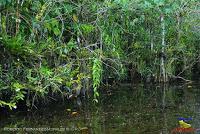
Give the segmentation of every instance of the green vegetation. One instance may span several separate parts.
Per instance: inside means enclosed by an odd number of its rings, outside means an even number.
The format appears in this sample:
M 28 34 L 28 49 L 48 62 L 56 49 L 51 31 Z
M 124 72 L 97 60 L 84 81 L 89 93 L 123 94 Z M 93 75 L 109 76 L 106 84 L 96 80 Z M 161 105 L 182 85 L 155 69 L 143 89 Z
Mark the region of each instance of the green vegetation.
M 81 90 L 83 95 L 91 89 L 93 89 L 95 103 L 98 102 L 98 89 L 103 80 L 110 78 L 116 78 L 116 80 L 125 80 L 129 76 L 132 82 L 137 72 L 143 80 L 148 80 L 156 82 L 168 82 L 177 78 L 188 81 L 192 78 L 193 71 L 199 72 L 200 49 L 199 44 L 200 40 L 200 16 L 199 12 L 200 4 L 198 0 L 192 0 L 188 1 L 182 0 L 107 0 L 74 0 L 76 1 L 68 0 L 64 1 L 60 0 L 40 0 L 36 1 L 32 0 L 0 0 L 0 101 L 0 106 L 8 106 L 12 109 L 17 107 L 17 103 L 21 100 L 25 101 L 27 106 L 33 106 L 41 100 L 45 102 L 56 94 L 62 97 L 69 96 L 75 92 L 78 96 Z M 63 90 L 63 86 L 70 90 Z M 128 76 L 129 72 L 132 75 Z

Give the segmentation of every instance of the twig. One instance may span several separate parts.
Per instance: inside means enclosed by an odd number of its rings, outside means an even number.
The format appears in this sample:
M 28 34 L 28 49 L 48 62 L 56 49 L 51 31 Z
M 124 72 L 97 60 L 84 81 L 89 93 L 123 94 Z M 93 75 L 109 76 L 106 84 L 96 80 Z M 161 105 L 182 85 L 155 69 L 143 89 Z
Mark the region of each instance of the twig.
M 176 79 L 178 78 L 183 80 L 187 82 L 192 82 L 192 80 L 189 80 L 184 78 L 180 76 L 176 76 L 171 74 L 172 79 L 173 78 L 177 78 Z
M 200 58 L 200 54 L 196 59 L 195 61 L 194 61 L 183 69 L 177 76 L 179 76 L 186 70 L 190 67 L 194 65 Z

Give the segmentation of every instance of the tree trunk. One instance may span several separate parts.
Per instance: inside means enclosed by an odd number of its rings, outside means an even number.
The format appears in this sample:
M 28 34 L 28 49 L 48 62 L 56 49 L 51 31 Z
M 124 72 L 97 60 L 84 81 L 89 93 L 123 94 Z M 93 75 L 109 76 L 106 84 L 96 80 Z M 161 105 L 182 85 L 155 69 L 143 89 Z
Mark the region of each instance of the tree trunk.
M 150 28 L 149 32 L 150 40 L 150 48 L 152 52 L 154 48 L 154 41 L 153 43 L 154 39 L 153 41 L 154 38 L 152 30 Z
M 165 46 L 166 48 L 165 39 L 165 23 L 164 16 L 162 13 L 161 17 L 161 21 L 162 35 L 162 48 L 161 53 L 162 51 L 161 58 L 161 68 L 160 66 L 161 70 L 161 81 L 166 82 L 167 80 L 165 66 L 165 56 L 164 58 L 165 52 Z

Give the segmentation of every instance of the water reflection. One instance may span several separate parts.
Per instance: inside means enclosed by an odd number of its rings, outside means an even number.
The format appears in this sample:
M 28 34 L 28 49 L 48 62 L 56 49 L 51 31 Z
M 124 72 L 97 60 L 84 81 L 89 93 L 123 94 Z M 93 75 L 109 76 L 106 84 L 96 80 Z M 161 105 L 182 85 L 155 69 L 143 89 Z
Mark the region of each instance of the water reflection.
M 51 133 L 55 133 L 77 133 L 86 133 L 103 134 L 101 133 L 110 134 L 122 133 L 141 134 L 166 134 L 171 133 L 171 130 L 179 126 L 178 121 L 178 117 L 192 117 L 191 125 L 195 128 L 200 127 L 200 100 L 198 99 L 200 96 L 199 88 L 200 86 L 195 84 L 190 86 L 181 84 L 172 86 L 168 85 L 143 85 L 141 84 L 134 87 L 127 85 L 122 84 L 122 86 L 116 89 L 112 89 L 108 92 L 103 90 L 99 104 L 95 106 L 91 101 L 82 103 L 81 108 L 77 109 L 73 109 L 73 106 L 60 104 L 57 104 L 47 108 L 43 108 L 33 113 L 19 112 L 11 114 L 8 118 L 1 119 L 0 128 L 9 127 L 16 127 L 21 128 L 25 127 L 30 128 L 46 127 L 55 128 L 67 128 L 64 132 L 60 131 L 55 131 Z M 72 115 L 73 110 L 76 110 L 76 115 Z M 72 109 L 71 113 L 65 109 Z M 3 131 L 1 132 L 8 133 Z

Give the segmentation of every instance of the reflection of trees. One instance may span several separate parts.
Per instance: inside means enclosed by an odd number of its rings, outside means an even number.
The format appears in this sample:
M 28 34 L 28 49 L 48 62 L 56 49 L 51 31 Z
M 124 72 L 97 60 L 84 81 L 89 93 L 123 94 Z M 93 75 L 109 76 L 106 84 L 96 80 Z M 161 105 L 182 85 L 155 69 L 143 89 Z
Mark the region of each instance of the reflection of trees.
M 163 124 L 163 129 L 162 133 L 167 133 L 171 132 L 166 129 L 170 130 L 175 127 L 177 127 L 179 126 L 177 118 L 179 117 L 183 117 L 187 118 L 188 117 L 192 117 L 194 114 L 194 109 L 192 108 L 195 103 L 194 96 L 194 94 L 189 93 L 187 89 L 182 86 L 175 86 L 163 85 L 162 87 L 163 91 L 162 102 L 163 116 L 162 120 Z
M 200 92 L 195 92 L 195 95 L 194 93 L 192 97 L 191 96 L 190 99 L 190 100 L 193 100 L 192 107 L 194 111 L 195 115 L 193 119 L 194 120 L 192 125 L 193 125 L 194 128 L 198 128 L 199 130 L 200 127 L 200 102 L 199 95 L 200 97 Z M 198 90 L 199 85 L 197 85 L 197 86 L 193 88 L 193 90 L 198 91 L 199 89 Z M 193 99 L 191 99 L 191 98 L 193 97 Z M 197 132 L 199 133 L 200 131 Z
M 25 118 L 14 117 L 12 124 L 21 124 L 23 127 L 27 125 L 31 125 L 36 127 L 41 124 L 46 125 L 50 125 L 53 127 L 59 126 L 68 127 L 88 127 L 91 133 L 123 133 L 127 132 L 134 133 L 170 133 L 172 129 L 178 126 L 178 122 L 177 118 L 181 116 L 184 117 L 193 117 L 192 125 L 195 129 L 200 126 L 200 103 L 199 96 L 200 94 L 191 92 L 193 89 L 186 89 L 182 86 L 158 85 L 147 86 L 141 85 L 137 85 L 133 90 L 128 87 L 122 87 L 118 89 L 114 89 L 111 95 L 102 97 L 102 98 L 97 106 L 94 105 L 90 102 L 83 103 L 83 108 L 79 112 L 80 116 L 76 117 L 66 117 L 67 113 L 63 110 L 67 108 L 53 107 L 52 109 L 58 112 L 54 113 L 48 109 L 44 110 L 44 116 L 38 113 L 31 117 L 26 118 L 26 120 L 22 120 Z M 50 117 L 46 112 L 49 111 Z

